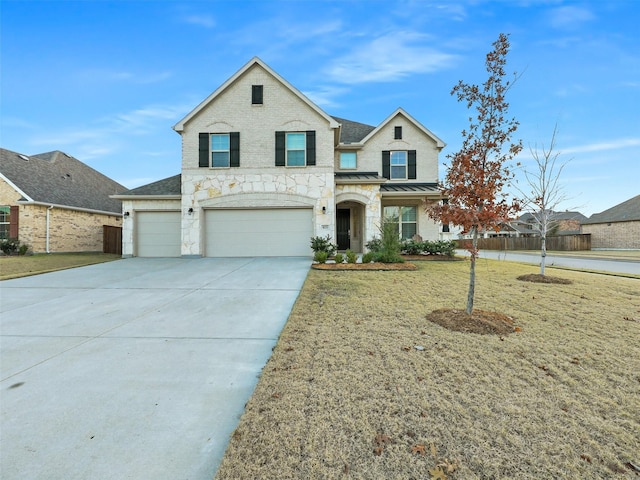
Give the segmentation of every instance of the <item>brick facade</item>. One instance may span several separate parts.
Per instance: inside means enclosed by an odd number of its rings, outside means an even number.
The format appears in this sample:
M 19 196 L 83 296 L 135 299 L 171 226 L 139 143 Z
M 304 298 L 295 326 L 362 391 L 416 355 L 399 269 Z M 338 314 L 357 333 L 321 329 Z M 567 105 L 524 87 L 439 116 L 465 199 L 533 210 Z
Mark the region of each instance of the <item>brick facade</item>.
M 592 249 L 640 249 L 640 221 L 630 221 L 626 222 L 617 222 L 593 224 L 582 224 L 582 233 L 587 234 L 591 234 L 591 243 Z
M 4 180 L 0 180 L 0 205 L 19 205 L 19 224 L 18 239 L 23 243 L 29 245 L 34 253 L 47 253 L 47 210 L 49 214 L 49 252 L 53 253 L 72 252 L 102 252 L 103 246 L 103 225 L 121 226 L 121 219 L 116 215 L 109 215 L 100 213 L 56 207 L 50 209 L 46 206 L 34 204 L 17 204 L 17 200 L 22 196 Z

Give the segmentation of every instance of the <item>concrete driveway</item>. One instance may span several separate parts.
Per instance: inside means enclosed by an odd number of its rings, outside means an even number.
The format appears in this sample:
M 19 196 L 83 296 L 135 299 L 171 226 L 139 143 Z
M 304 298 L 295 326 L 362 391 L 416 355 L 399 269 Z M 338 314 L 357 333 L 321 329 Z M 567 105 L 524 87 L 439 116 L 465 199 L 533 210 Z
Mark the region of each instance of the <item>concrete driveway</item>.
M 131 259 L 0 282 L 0 477 L 5 480 L 22 479 L 212 479 L 228 442 L 304 282 L 311 260 L 306 258 L 161 259 Z

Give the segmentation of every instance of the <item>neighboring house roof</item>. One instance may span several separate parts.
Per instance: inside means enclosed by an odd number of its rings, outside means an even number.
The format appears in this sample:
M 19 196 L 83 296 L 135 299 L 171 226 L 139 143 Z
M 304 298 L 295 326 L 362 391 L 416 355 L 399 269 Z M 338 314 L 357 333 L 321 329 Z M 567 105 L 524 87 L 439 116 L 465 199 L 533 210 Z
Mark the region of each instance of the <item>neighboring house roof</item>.
M 583 224 L 609 223 L 615 222 L 640 221 L 640 194 L 630 199 L 606 210 L 600 213 L 594 214 L 587 220 L 584 221 Z
M 23 197 L 19 202 L 35 203 L 121 214 L 121 202 L 109 196 L 126 191 L 125 187 L 78 160 L 60 151 L 55 151 L 29 156 L 0 148 L 0 175 L 8 181 Z
M 376 127 L 369 125 L 333 116 L 334 119 L 341 124 L 341 130 L 339 142 L 343 144 L 360 143 L 371 131 L 375 130 Z
M 173 176 L 145 185 L 126 191 L 113 197 L 121 199 L 132 196 L 139 197 L 179 196 L 181 196 L 181 174 Z
M 555 221 L 566 220 L 577 220 L 582 223 L 587 220 L 586 216 L 579 212 L 567 211 L 560 212 L 552 212 L 551 216 L 551 220 Z M 524 214 L 519 217 L 519 220 L 525 222 L 537 222 L 535 215 L 530 212 Z
M 287 81 L 273 70 L 258 57 L 255 57 L 246 64 L 197 106 L 173 127 L 176 132 L 182 132 L 186 123 L 204 109 L 217 97 L 223 92 L 247 71 L 257 65 L 264 69 L 278 81 L 291 91 L 305 103 L 329 122 L 331 128 L 337 128 L 338 124 L 335 120 L 314 103 Z
M 393 120 L 399 114 L 403 116 L 412 123 L 426 135 L 431 138 L 435 142 L 437 147 L 440 149 L 444 148 L 446 145 L 443 141 L 414 118 L 410 115 L 402 108 L 399 108 L 395 111 L 381 123 L 370 132 L 362 139 L 361 143 L 365 143 L 387 124 Z

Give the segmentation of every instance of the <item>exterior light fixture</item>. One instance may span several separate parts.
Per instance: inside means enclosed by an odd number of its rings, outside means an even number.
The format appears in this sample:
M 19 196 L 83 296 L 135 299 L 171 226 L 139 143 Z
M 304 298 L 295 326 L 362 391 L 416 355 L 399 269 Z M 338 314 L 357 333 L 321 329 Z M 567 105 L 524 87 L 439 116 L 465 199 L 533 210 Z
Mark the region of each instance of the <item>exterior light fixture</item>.
M 188 214 L 191 215 L 192 215 L 194 210 L 191 206 L 188 210 Z
M 130 216 L 130 212 L 129 211 L 125 211 L 123 216 L 125 217 L 129 217 Z
M 326 214 L 326 206 L 323 206 L 322 209 L 322 213 L 325 214 Z

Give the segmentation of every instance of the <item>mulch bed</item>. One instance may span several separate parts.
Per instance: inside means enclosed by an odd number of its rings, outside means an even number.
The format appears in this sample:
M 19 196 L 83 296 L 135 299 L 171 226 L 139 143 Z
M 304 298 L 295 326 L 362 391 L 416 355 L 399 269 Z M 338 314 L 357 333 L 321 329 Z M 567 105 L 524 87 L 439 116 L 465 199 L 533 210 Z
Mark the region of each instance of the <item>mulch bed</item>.
M 513 318 L 500 313 L 474 309 L 471 315 L 468 315 L 465 310 L 453 309 L 439 309 L 428 314 L 426 318 L 430 321 L 450 330 L 466 333 L 506 335 L 520 330 L 520 328 L 514 326 Z
M 407 262 L 403 263 L 385 263 L 375 262 L 366 264 L 358 263 L 352 264 L 348 263 L 334 264 L 336 263 L 315 264 L 311 265 L 313 269 L 322 270 L 334 270 L 378 271 L 408 271 L 417 270 L 417 266 L 415 264 Z
M 528 274 L 517 277 L 518 280 L 523 281 L 538 283 L 557 284 L 571 284 L 574 283 L 570 280 L 557 277 L 550 276 L 537 274 Z

